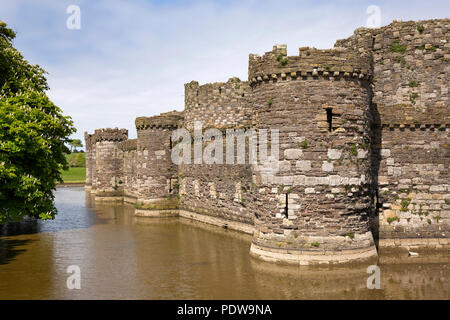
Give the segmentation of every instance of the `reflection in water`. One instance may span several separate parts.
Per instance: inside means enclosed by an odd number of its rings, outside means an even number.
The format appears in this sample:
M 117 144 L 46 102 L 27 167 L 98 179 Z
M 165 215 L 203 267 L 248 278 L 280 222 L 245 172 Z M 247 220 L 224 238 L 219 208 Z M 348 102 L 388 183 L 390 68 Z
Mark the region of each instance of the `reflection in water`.
M 308 267 L 280 266 L 255 260 L 249 256 L 251 236 L 181 218 L 139 218 L 133 216 L 134 209 L 131 205 L 96 203 L 80 188 L 60 189 L 56 192 L 56 204 L 60 212 L 54 221 L 31 221 L 2 227 L 0 235 L 0 299 L 229 299 L 448 299 L 450 295 L 449 276 L 449 253 L 422 252 L 419 258 L 406 258 L 406 252 L 385 250 L 379 262 L 382 290 L 367 290 L 366 285 L 367 278 L 366 265 Z M 67 275 L 66 270 L 69 265 L 78 265 L 81 269 L 81 290 L 69 290 L 66 286 Z

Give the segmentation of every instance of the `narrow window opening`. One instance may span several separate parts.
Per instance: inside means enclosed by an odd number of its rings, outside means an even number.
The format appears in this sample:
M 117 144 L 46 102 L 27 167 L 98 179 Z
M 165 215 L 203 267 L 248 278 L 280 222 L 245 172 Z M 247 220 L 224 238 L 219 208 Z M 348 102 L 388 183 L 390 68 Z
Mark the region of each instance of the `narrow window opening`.
M 328 130 L 330 132 L 332 132 L 332 110 L 331 108 L 327 108 L 326 110 L 327 114 Z
M 219 88 L 219 94 L 223 93 L 222 92 L 222 88 L 220 86 Z
M 172 143 L 172 139 L 173 138 L 169 137 L 169 150 L 172 150 L 173 146 Z
M 169 181 L 169 193 L 172 193 L 172 178 L 170 178 Z
M 288 218 L 288 193 L 286 193 L 285 198 L 285 217 Z

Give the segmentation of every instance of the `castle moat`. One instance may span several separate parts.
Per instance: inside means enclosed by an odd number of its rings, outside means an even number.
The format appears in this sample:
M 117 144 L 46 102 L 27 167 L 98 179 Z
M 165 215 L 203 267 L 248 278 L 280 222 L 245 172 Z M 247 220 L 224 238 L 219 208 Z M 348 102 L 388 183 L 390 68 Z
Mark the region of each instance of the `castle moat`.
M 56 190 L 56 203 L 59 213 L 54 221 L 27 221 L 16 224 L 3 225 L 0 231 L 0 299 L 450 299 L 450 256 L 448 251 L 431 251 L 417 250 L 419 257 L 409 257 L 405 249 L 381 249 L 378 255 L 378 265 L 381 271 L 381 289 L 369 290 L 366 285 L 369 276 L 366 272 L 369 263 L 331 266 L 287 266 L 264 262 L 253 258 L 249 254 L 252 236 L 182 218 L 146 218 L 134 216 L 134 208 L 131 204 L 94 202 L 92 196 L 81 188 L 64 188 Z M 66 283 L 68 277 L 67 268 L 72 265 L 79 266 L 81 273 L 81 289 L 68 290 Z

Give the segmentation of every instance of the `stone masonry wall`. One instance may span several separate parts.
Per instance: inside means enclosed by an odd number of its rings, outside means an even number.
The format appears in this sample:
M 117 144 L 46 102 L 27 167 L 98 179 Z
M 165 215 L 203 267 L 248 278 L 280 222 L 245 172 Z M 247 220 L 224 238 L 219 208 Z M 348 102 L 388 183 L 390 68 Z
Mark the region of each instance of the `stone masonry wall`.
M 86 132 L 85 132 L 84 136 L 85 140 L 85 144 L 86 154 L 85 152 L 86 160 L 85 158 L 86 164 L 86 185 L 88 188 L 92 188 L 93 174 L 95 171 L 95 160 L 94 158 L 95 152 L 94 148 L 95 146 L 92 141 L 92 135 L 91 135 Z
M 137 178 L 137 139 L 132 139 L 121 142 L 118 148 L 122 150 L 123 160 L 123 180 L 124 196 L 130 198 L 137 198 L 138 193 Z
M 217 129 L 223 139 L 223 164 L 205 164 L 204 158 L 202 164 L 194 164 L 194 149 L 192 143 L 191 150 L 191 164 L 182 164 L 179 169 L 180 183 L 181 209 L 233 221 L 249 224 L 253 224 L 253 215 L 250 211 L 253 199 L 253 194 L 256 190 L 255 185 L 252 181 L 251 165 L 247 164 L 237 164 L 237 139 L 234 143 L 234 164 L 226 164 L 226 130 L 244 130 L 252 127 L 252 110 L 248 103 L 249 87 L 247 82 L 242 82 L 237 78 L 231 78 L 228 82 L 208 84 L 200 86 L 194 81 L 185 85 L 185 99 L 186 105 L 184 127 L 189 131 L 194 143 L 194 121 L 199 121 L 203 128 L 203 134 L 208 127 Z M 215 142 L 201 141 L 203 151 L 208 144 Z M 248 146 L 244 151 L 248 155 Z
M 396 22 L 379 29 L 358 29 L 352 37 L 337 42 L 336 46 L 357 48 L 360 53 L 371 52 L 373 56 L 374 90 L 373 106 L 377 122 L 373 133 L 374 145 L 373 174 L 378 177 L 379 224 L 376 228 L 380 238 L 435 238 L 448 237 L 450 233 L 450 175 L 449 171 L 450 153 L 448 148 L 450 121 L 448 87 L 450 66 L 449 19 L 420 21 Z
M 218 128 L 225 128 L 234 127 L 238 124 L 242 126 L 250 121 L 252 110 L 250 105 L 246 102 L 248 97 L 249 87 L 247 82 L 243 82 L 237 78 L 231 78 L 225 83 L 220 82 L 202 85 L 195 81 L 185 84 L 185 110 L 184 127 L 190 131 L 193 130 L 194 121 L 201 121 L 203 128 L 213 127 Z

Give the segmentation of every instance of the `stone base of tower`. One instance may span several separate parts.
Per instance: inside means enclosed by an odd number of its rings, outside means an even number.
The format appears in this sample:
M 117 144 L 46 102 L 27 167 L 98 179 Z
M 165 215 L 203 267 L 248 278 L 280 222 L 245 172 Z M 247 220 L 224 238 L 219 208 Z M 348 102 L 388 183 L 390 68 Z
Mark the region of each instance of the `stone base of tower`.
M 371 233 L 366 233 L 357 237 L 357 239 L 346 239 L 343 237 L 322 237 L 321 243 L 317 242 L 288 243 L 280 241 L 269 241 L 256 238 L 253 241 L 250 250 L 250 254 L 254 257 L 265 261 L 279 263 L 301 265 L 328 264 L 333 264 L 359 262 L 370 260 L 377 260 L 378 254 Z

